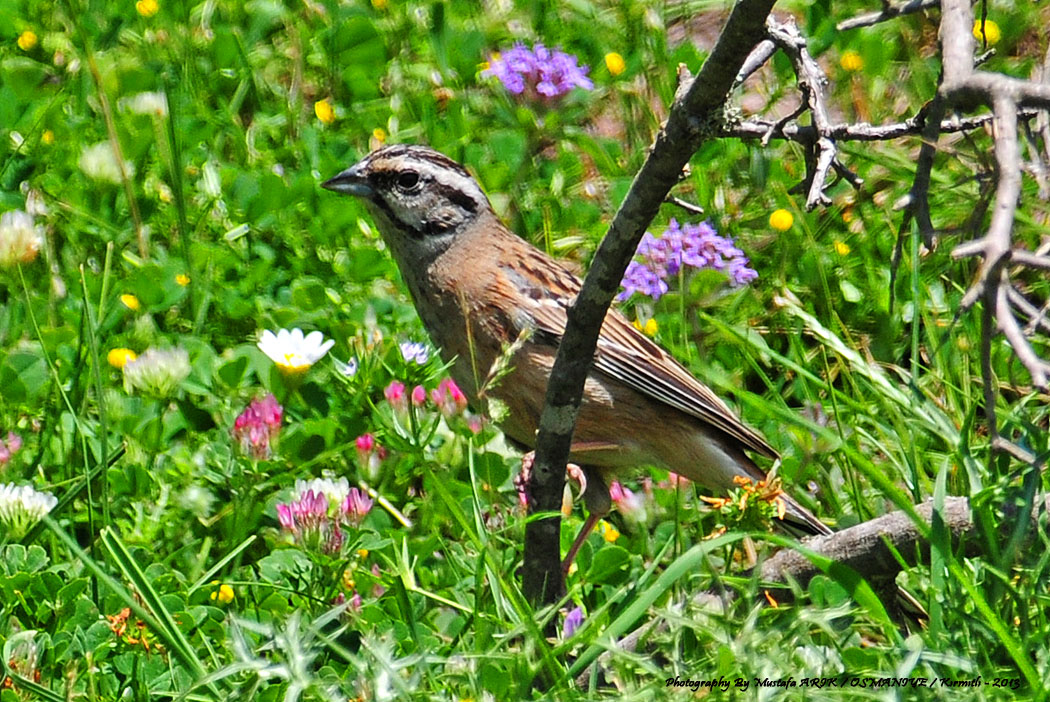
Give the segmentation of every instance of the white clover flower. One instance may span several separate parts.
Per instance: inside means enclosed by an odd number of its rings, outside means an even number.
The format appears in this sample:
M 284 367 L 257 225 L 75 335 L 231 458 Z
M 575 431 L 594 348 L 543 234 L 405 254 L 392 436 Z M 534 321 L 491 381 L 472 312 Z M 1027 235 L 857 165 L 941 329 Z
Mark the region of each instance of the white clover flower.
M 132 96 L 121 99 L 118 103 L 118 108 L 140 115 L 154 115 L 163 117 L 168 115 L 168 106 L 166 95 L 162 92 L 143 92 Z
M 307 491 L 312 491 L 316 494 L 324 494 L 328 501 L 329 506 L 338 506 L 349 496 L 350 488 L 348 479 L 343 477 L 334 480 L 330 478 L 316 478 L 306 481 L 300 479 L 295 481 L 293 502 L 301 499 Z
M 292 375 L 302 374 L 323 357 L 334 344 L 334 340 L 325 340 L 321 331 L 314 331 L 304 336 L 303 331 L 297 327 L 291 330 L 281 329 L 276 333 L 265 329 L 257 344 L 259 349 L 271 359 L 282 373 Z
M 119 163 L 110 142 L 104 141 L 85 147 L 81 154 L 79 165 L 82 171 L 92 179 L 117 184 L 121 183 L 121 172 Z M 124 171 L 129 178 L 133 177 L 135 170 L 132 162 L 124 161 Z
M 38 491 L 29 485 L 19 486 L 12 484 L 0 484 L 0 524 L 3 524 L 7 533 L 0 536 L 13 539 L 19 539 L 45 515 L 49 513 L 57 504 L 57 500 L 52 494 Z
M 136 390 L 146 395 L 161 399 L 172 396 L 180 384 L 189 374 L 191 370 L 187 351 L 179 348 L 169 349 L 160 349 L 150 348 L 134 360 L 126 363 L 123 368 L 125 390 L 130 393 Z
M 29 214 L 20 210 L 13 210 L 0 215 L 0 267 L 10 267 L 18 263 L 29 263 L 35 259 L 43 242 L 42 227 L 34 224 L 34 218 Z

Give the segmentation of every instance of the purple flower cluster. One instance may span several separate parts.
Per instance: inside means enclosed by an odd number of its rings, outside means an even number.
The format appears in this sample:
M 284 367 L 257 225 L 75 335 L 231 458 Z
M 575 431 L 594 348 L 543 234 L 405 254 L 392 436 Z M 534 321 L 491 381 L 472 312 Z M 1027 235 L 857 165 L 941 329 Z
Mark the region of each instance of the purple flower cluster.
M 329 511 L 329 496 L 321 489 L 307 489 L 297 494 L 291 502 L 276 504 L 278 520 L 282 528 L 292 535 L 298 545 L 329 554 L 339 554 L 346 542 L 342 527 L 347 526 L 358 528 L 373 506 L 373 501 L 366 493 L 351 487 L 340 501 L 337 496 L 333 501 L 335 505 L 334 514 Z
M 636 252 L 640 259 L 631 262 L 626 270 L 621 285 L 623 289 L 616 299 L 623 301 L 636 292 L 649 296 L 655 301 L 669 290 L 667 279 L 678 274 L 685 267 L 712 269 L 725 272 L 734 286 L 741 286 L 757 278 L 757 272 L 749 267 L 748 259 L 730 238 L 719 236 L 709 223 L 679 225 L 674 218 L 659 239 L 648 232 L 643 237 Z
M 262 398 L 253 400 L 243 412 L 236 418 L 232 433 L 233 437 L 238 441 L 244 454 L 258 460 L 267 460 L 272 454 L 271 443 L 279 432 L 283 415 L 283 408 L 271 393 Z
M 513 94 L 552 100 L 569 93 L 573 88 L 578 87 L 589 90 L 593 88 L 593 82 L 587 77 L 588 67 L 578 65 L 577 57 L 557 49 L 552 50 L 538 43 L 531 49 L 519 42 L 507 51 L 491 55 L 488 68 L 482 71 L 482 77 L 495 76 L 501 81 L 505 88 Z
M 424 365 L 427 361 L 429 357 L 429 353 L 425 344 L 418 342 L 404 342 L 399 345 L 401 354 L 406 363 L 414 363 L 418 365 Z

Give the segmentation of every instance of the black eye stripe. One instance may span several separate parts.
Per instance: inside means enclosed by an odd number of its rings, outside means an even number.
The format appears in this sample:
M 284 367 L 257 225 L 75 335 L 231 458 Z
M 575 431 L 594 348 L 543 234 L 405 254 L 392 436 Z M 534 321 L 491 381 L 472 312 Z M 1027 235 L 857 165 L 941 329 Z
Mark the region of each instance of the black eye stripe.
M 408 170 L 388 170 L 373 173 L 372 179 L 380 189 L 390 190 L 395 189 L 403 191 L 418 188 L 419 183 L 424 182 L 426 187 L 440 198 L 446 200 L 472 214 L 477 213 L 479 205 L 471 194 L 454 186 L 424 177 L 417 172 Z M 415 174 L 417 182 L 411 186 L 401 183 L 401 178 L 410 173 Z
M 467 193 L 457 188 L 436 181 L 430 186 L 439 196 L 449 201 L 467 211 L 473 214 L 477 212 L 478 205 L 476 201 Z

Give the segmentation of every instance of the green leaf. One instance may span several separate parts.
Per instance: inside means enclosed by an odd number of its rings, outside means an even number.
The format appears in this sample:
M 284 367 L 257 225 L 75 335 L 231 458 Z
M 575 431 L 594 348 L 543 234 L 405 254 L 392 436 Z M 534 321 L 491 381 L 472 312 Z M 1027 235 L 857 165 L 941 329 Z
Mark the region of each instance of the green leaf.
M 215 375 L 226 386 L 231 389 L 235 389 L 240 387 L 245 378 L 249 368 L 249 360 L 247 355 L 238 354 L 233 358 L 221 364 L 216 371 Z
M 631 556 L 629 552 L 622 547 L 614 545 L 604 545 L 594 556 L 586 577 L 587 582 L 614 584 L 622 583 L 628 574 Z

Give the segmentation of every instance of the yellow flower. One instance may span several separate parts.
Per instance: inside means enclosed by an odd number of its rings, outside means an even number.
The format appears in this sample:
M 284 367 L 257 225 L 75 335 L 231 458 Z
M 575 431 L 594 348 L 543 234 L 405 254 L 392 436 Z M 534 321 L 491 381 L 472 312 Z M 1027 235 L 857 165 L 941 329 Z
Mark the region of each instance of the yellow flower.
M 372 135 L 375 140 L 381 144 L 385 143 L 387 138 L 387 134 L 384 129 L 378 127 L 373 130 Z
M 18 36 L 17 43 L 18 47 L 24 51 L 29 51 L 37 45 L 38 41 L 37 35 L 32 30 L 25 30 Z
M 600 529 L 602 536 L 606 542 L 613 543 L 620 537 L 620 533 L 613 525 L 603 520 L 600 523 Z
M 41 136 L 41 141 L 46 145 L 52 145 L 55 139 L 54 134 L 52 130 L 45 130 Z
M 845 50 L 840 57 L 840 65 L 845 71 L 852 72 L 858 72 L 862 70 L 864 66 L 864 61 L 860 54 L 853 50 Z
M 135 295 L 131 294 L 122 294 L 119 299 L 128 309 L 135 311 L 139 310 L 141 307 L 141 303 Z
M 834 247 L 836 251 L 839 255 L 844 256 L 848 255 L 851 251 L 850 246 L 844 242 L 837 240 L 834 243 Z
M 793 223 L 793 216 L 787 209 L 776 209 L 770 216 L 769 221 L 769 225 L 773 228 L 779 231 L 786 231 L 792 227 Z
M 138 0 L 135 6 L 138 13 L 142 16 L 148 18 L 152 17 L 158 13 L 159 9 L 159 5 L 158 0 Z
M 649 336 L 655 336 L 658 330 L 658 324 L 652 317 L 646 321 L 644 325 L 636 319 L 633 323 L 634 327 L 640 331 L 642 331 Z
M 388 0 L 371 0 L 371 5 L 372 3 L 373 8 L 380 11 L 385 10 L 388 4 Z
M 320 121 L 325 124 L 332 124 L 335 120 L 335 111 L 330 101 L 326 98 L 319 101 L 315 102 L 314 107 L 315 114 Z
M 190 282 L 190 278 L 186 275 L 181 273 L 175 276 L 175 282 L 179 285 L 183 287 L 187 286 Z
M 342 578 L 342 582 L 345 589 L 351 591 L 356 588 L 356 583 L 353 577 L 352 569 L 348 568 L 343 571 Z
M 114 348 L 109 351 L 107 355 L 107 360 L 110 365 L 121 370 L 128 362 L 136 360 L 137 356 L 135 352 L 127 348 Z
M 360 559 L 364 559 L 368 557 L 369 553 L 368 549 L 363 549 L 363 548 L 357 550 L 357 554 Z
M 210 594 L 210 598 L 212 601 L 216 601 L 222 604 L 228 604 L 233 601 L 235 594 L 233 588 L 228 584 L 223 583 L 214 591 Z
M 979 17 L 974 23 L 972 32 L 974 37 L 979 41 L 986 41 L 987 45 L 992 46 L 999 42 L 1001 38 L 1001 32 L 997 23 L 989 19 L 984 20 L 982 33 L 982 22 Z
M 624 58 L 619 53 L 613 52 L 609 52 L 604 57 L 605 63 L 608 70 L 612 76 L 617 76 L 624 72 L 626 68 L 626 64 Z

